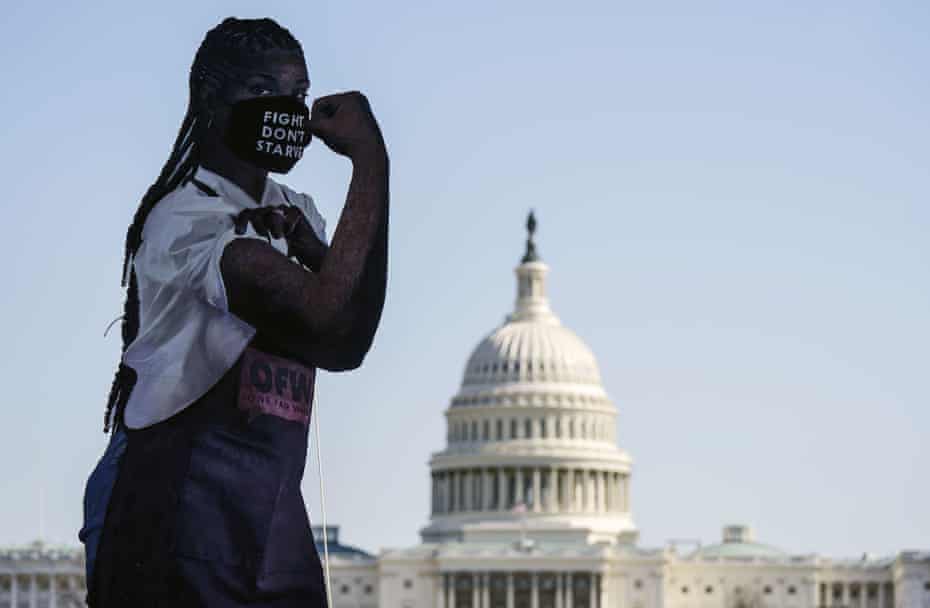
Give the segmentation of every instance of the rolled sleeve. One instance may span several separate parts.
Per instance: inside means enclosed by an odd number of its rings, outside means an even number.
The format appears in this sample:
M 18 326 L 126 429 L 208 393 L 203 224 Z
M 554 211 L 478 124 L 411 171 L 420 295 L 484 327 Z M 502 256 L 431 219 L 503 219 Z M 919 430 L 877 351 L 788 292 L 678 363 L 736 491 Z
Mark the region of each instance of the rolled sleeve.
M 215 240 L 210 250 L 208 259 L 206 260 L 203 275 L 192 287 L 202 292 L 204 299 L 213 306 L 224 311 L 229 311 L 229 305 L 227 292 L 221 269 L 221 261 L 223 252 L 226 246 L 235 239 L 244 238 L 254 238 L 266 242 L 266 240 L 255 232 L 250 224 L 244 235 L 236 234 L 234 229 L 225 231 Z
M 144 268 L 152 285 L 160 285 L 173 291 L 188 290 L 211 305 L 222 311 L 229 311 L 229 302 L 220 264 L 225 247 L 233 240 L 239 238 L 251 238 L 266 241 L 249 223 L 244 234 L 237 234 L 232 216 L 226 213 L 211 211 L 182 211 L 173 213 L 164 213 L 156 218 L 139 251 L 140 258 L 137 268 Z

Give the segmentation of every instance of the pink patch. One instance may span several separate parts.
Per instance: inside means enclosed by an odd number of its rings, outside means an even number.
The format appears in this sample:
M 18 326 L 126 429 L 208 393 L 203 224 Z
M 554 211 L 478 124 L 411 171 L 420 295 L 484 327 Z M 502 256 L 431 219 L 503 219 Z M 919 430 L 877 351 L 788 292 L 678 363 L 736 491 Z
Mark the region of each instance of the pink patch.
M 249 413 L 250 421 L 259 414 L 267 414 L 287 420 L 308 424 L 315 385 L 316 368 L 304 366 L 291 360 L 275 356 L 250 347 L 243 354 L 239 387 L 238 408 Z

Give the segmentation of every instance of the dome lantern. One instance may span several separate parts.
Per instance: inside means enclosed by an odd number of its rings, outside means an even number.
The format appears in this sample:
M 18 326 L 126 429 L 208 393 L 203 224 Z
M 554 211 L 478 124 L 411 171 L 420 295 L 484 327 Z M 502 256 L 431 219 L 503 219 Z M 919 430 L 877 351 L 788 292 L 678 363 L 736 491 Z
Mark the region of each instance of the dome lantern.
M 551 309 L 546 295 L 545 282 L 548 266 L 541 261 L 536 250 L 534 239 L 537 224 L 534 214 L 531 210 L 527 219 L 528 237 L 526 241 L 526 250 L 520 264 L 515 270 L 517 277 L 517 298 L 514 312 L 508 315 L 504 321 L 508 322 L 528 320 L 558 325 L 559 321 Z

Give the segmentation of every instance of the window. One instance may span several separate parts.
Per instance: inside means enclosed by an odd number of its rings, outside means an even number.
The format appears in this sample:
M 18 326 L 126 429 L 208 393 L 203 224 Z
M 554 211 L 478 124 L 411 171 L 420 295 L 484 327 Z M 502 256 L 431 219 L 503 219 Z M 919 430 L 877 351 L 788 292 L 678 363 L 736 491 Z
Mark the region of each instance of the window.
M 637 578 L 634 582 L 634 588 L 638 590 L 641 589 L 643 585 L 642 580 L 638 579 Z
M 403 584 L 405 589 L 409 589 L 413 587 L 413 581 L 410 579 L 405 579 Z
M 560 439 L 561 435 L 561 429 L 560 418 L 556 418 L 554 426 L 555 426 L 555 437 Z
M 349 586 L 345 584 L 341 586 L 340 591 L 343 595 L 349 594 L 350 590 Z
M 524 428 L 525 433 L 523 437 L 528 438 L 532 437 L 532 421 L 529 419 L 525 419 Z
M 543 438 L 547 438 L 547 430 L 546 421 L 545 419 L 541 419 L 540 424 L 540 436 Z
M 489 439 L 490 429 L 490 422 L 486 419 L 483 424 L 483 440 L 487 441 Z
M 712 594 L 713 592 L 713 587 L 711 586 L 707 586 L 705 589 L 705 593 L 708 594 Z
M 364 592 L 367 596 L 368 595 L 372 594 L 373 590 L 373 586 L 369 584 L 366 584 L 364 588 Z
M 471 426 L 471 440 L 474 441 L 478 439 L 477 421 L 472 421 Z
M 503 437 L 503 421 L 499 418 L 496 425 L 497 429 L 497 439 L 502 441 Z
M 772 593 L 772 587 L 767 585 L 766 585 L 763 590 L 764 590 L 764 593 L 768 595 Z
M 510 433 L 511 439 L 516 439 L 517 437 L 517 420 L 515 419 L 511 419 L 511 426 Z
M 795 595 L 797 590 L 795 586 L 789 586 L 787 590 L 788 594 L 791 595 Z
M 689 590 L 688 586 L 683 586 L 681 589 L 681 593 L 683 594 L 687 594 L 689 591 Z

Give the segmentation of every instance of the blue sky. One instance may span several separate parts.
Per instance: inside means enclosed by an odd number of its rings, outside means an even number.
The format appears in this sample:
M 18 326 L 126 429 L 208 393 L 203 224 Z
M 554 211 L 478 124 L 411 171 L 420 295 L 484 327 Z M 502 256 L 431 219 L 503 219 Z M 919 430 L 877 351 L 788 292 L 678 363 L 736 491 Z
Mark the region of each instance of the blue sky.
M 428 457 L 444 445 L 443 411 L 458 386 L 469 350 L 511 310 L 526 211 L 538 213 L 538 251 L 551 268 L 549 290 L 554 310 L 595 350 L 608 392 L 619 409 L 618 440 L 634 459 L 632 507 L 646 547 L 684 536 L 713 543 L 726 523 L 751 523 L 759 539 L 794 552 L 849 556 L 930 547 L 927 346 L 930 342 L 928 104 L 930 5 L 924 2 L 651 3 L 599 2 L 166 2 L 8 3 L 0 38 L 7 92 L 0 98 L 4 126 L 1 258 L 6 266 L 0 316 L 6 350 L 0 358 L 5 407 L 0 432 L 0 475 L 4 481 L 0 546 L 28 542 L 41 533 L 51 542 L 77 545 L 84 481 L 105 446 L 101 416 L 120 348 L 118 331 L 101 336 L 124 302 L 119 283 L 124 229 L 169 152 L 187 103 L 186 71 L 205 32 L 227 16 L 275 18 L 303 42 L 315 96 L 357 88 L 369 97 L 392 155 L 390 289 L 380 334 L 362 370 L 321 378 L 319 393 L 328 521 L 340 524 L 344 541 L 372 550 L 415 544 L 429 509 Z M 316 142 L 283 181 L 314 196 L 333 229 L 345 198 L 351 165 Z M 315 458 L 310 460 L 304 486 L 313 521 L 320 522 Z

